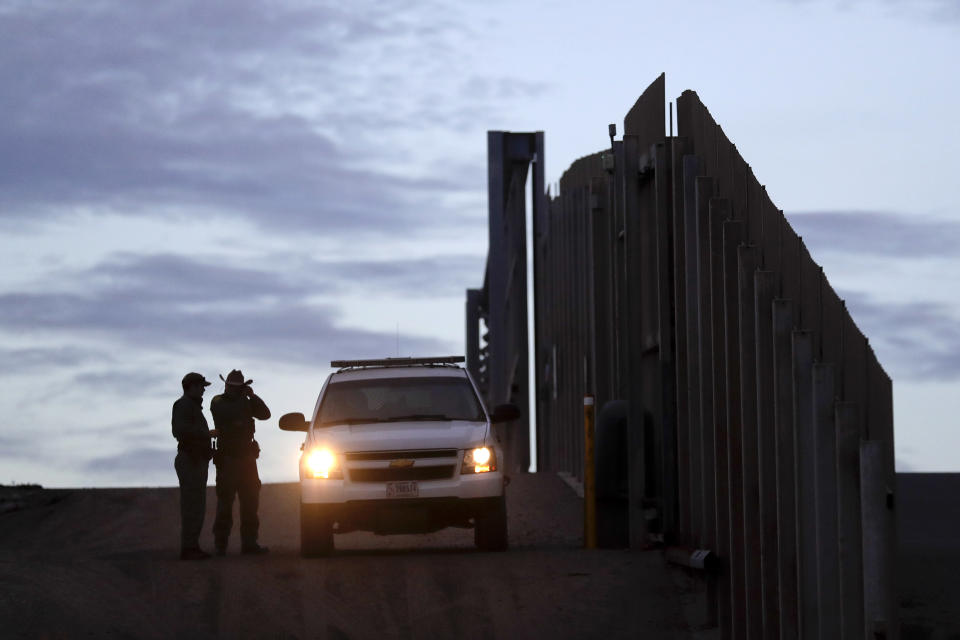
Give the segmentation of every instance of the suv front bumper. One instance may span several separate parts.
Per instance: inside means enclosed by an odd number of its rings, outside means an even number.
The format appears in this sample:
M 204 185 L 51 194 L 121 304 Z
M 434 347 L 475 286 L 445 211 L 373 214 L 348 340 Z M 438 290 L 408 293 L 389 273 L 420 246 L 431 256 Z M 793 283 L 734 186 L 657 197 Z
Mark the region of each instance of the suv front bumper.
M 379 535 L 430 533 L 449 527 L 473 528 L 478 517 L 494 509 L 502 496 L 482 498 L 418 498 L 354 501 L 336 504 L 301 504 L 303 511 L 313 510 L 331 524 L 334 533 L 346 533 L 359 530 L 372 532 Z
M 418 498 L 386 498 L 386 483 L 376 482 L 355 482 L 339 479 L 321 479 L 305 478 L 301 480 L 301 503 L 331 505 L 362 501 L 376 501 L 383 500 L 396 503 L 419 499 L 438 499 L 442 498 L 467 500 L 498 497 L 504 493 L 504 477 L 502 471 L 493 471 L 488 473 L 456 475 L 451 478 L 418 482 Z

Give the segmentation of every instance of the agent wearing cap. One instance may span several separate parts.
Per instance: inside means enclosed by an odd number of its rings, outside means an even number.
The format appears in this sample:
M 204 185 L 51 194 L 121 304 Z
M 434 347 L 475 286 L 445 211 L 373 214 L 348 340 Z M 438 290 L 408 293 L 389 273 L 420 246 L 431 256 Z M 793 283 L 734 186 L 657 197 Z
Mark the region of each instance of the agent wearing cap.
M 258 544 L 258 511 L 260 483 L 256 461 L 259 454 L 259 446 L 253 438 L 255 430 L 254 419 L 267 420 L 271 414 L 265 403 L 251 389 L 252 380 L 245 380 L 241 370 L 232 370 L 226 378 L 220 377 L 225 383 L 224 393 L 211 399 L 211 410 L 216 428 L 219 433 L 215 463 L 217 469 L 216 486 L 218 504 L 213 530 L 218 555 L 225 555 L 231 529 L 234 495 L 239 498 L 240 516 L 241 551 L 246 554 L 261 554 L 269 552 L 267 548 Z
M 210 556 L 199 548 L 199 537 L 203 524 L 209 461 L 212 456 L 211 439 L 217 436 L 217 430 L 210 430 L 202 411 L 202 399 L 205 389 L 210 383 L 199 373 L 192 372 L 185 375 L 182 380 L 183 395 L 172 406 L 172 431 L 179 444 L 175 463 L 180 489 L 181 529 L 181 559 L 188 560 L 203 559 Z

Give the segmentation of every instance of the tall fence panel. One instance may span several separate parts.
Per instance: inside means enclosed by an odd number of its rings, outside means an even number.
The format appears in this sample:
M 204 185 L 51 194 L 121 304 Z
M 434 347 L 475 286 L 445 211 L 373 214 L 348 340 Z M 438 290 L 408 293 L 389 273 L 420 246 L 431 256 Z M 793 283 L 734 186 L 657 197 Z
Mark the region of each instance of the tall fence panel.
M 743 520 L 732 519 L 730 563 L 736 565 L 737 524 L 743 528 L 744 602 L 734 587 L 732 624 L 723 630 L 728 637 L 842 637 L 855 627 L 894 638 L 897 632 L 891 572 L 883 575 L 883 588 L 874 597 L 874 612 L 865 611 L 865 598 L 858 596 L 869 573 L 862 562 L 841 562 L 846 553 L 861 557 L 865 511 L 854 504 L 862 493 L 855 480 L 877 472 L 862 473 L 859 455 L 851 455 L 856 443 L 869 439 L 875 428 L 882 456 L 864 449 L 882 460 L 884 483 L 893 477 L 893 435 L 889 379 L 866 351 L 867 347 L 845 307 L 792 228 L 693 92 L 685 92 L 677 101 L 679 136 L 706 176 L 715 178 L 716 196 L 729 198 L 735 218 L 743 220 L 744 235 L 740 249 L 741 290 L 739 318 L 727 317 L 739 325 L 740 416 L 727 412 L 726 434 L 740 432 L 742 461 L 730 456 L 732 488 L 731 506 L 743 506 Z M 884 511 L 875 507 L 880 530 L 872 562 L 891 568 L 893 557 L 892 498 Z M 792 359 L 792 374 L 788 380 L 787 357 Z M 794 333 L 792 350 L 787 349 L 790 330 Z M 862 410 L 866 416 L 862 428 L 857 414 Z M 752 279 L 754 296 L 745 295 Z M 735 584 L 739 565 L 731 568 Z M 728 342 L 728 357 L 737 355 Z
M 626 406 L 626 488 L 630 546 L 658 543 L 707 549 L 720 560 L 708 610 L 726 638 L 898 638 L 894 576 L 894 442 L 891 381 L 819 265 L 696 94 L 687 90 L 676 101 L 678 136 L 666 135 L 663 75 L 645 91 L 625 116 L 623 140 L 573 163 L 561 178 L 559 192 L 539 195 L 534 217 L 534 289 L 537 449 L 541 469 L 583 476 L 581 398 L 590 392 L 603 407 Z M 517 304 L 514 260 L 524 259 L 522 252 L 495 248 L 494 234 L 505 234 L 515 248 L 518 173 L 515 167 L 491 169 L 491 198 L 502 197 L 504 205 L 491 206 L 491 248 L 484 289 L 468 291 L 468 332 L 482 330 L 477 319 L 486 317 L 491 336 L 489 363 L 468 353 L 469 366 L 490 367 L 488 399 L 521 396 L 502 393 L 527 367 L 516 325 L 523 319 L 514 306 L 495 312 L 495 294 Z M 613 461 L 600 459 L 597 473 L 611 472 Z M 468 335 L 468 351 L 482 346 Z M 619 428 L 600 420 L 598 430 Z

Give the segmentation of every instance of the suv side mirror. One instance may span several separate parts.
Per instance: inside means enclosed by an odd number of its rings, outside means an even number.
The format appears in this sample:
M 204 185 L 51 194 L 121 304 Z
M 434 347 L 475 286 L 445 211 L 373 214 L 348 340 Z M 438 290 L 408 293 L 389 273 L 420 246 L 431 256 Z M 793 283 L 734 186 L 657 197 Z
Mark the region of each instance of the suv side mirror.
M 503 404 L 497 406 L 491 415 L 491 422 L 496 423 L 503 422 L 507 422 L 518 419 L 521 415 L 519 408 L 513 404 Z
M 279 429 L 287 431 L 308 431 L 309 425 L 302 413 L 296 412 L 284 414 L 279 420 Z

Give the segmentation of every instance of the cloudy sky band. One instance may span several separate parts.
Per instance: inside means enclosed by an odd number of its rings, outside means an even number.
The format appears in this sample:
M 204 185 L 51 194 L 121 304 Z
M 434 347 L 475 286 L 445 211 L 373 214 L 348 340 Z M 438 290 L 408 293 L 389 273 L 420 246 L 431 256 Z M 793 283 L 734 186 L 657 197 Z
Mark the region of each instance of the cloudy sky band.
M 555 181 L 573 159 L 604 147 L 607 122 L 618 122 L 645 85 L 666 69 L 669 97 L 695 88 L 791 221 L 894 377 L 904 464 L 934 471 L 951 465 L 930 442 L 955 442 L 950 399 L 932 403 L 928 391 L 960 379 L 960 305 L 947 291 L 960 262 L 960 200 L 950 187 L 960 135 L 950 124 L 960 110 L 960 91 L 935 70 L 960 54 L 955 36 L 960 17 L 955 1 L 792 1 L 719 5 L 695 0 L 682 13 L 658 3 L 615 2 L 603 7 L 549 2 L 471 5 L 424 1 L 402 6 L 373 0 L 356 3 L 188 3 L 181 0 L 140 6 L 110 0 L 94 3 L 4 3 L 0 14 L 0 250 L 7 256 L 0 279 L 0 352 L 4 402 L 17 412 L 0 417 L 0 448 L 15 480 L 55 484 L 172 484 L 167 413 L 185 370 L 200 369 L 210 377 L 239 365 L 255 376 L 276 412 L 309 409 L 331 358 L 463 350 L 463 289 L 480 285 L 486 249 L 486 129 L 546 130 L 548 181 Z M 268 425 L 262 427 L 265 479 L 287 479 L 297 445 Z M 688 46 L 676 46 L 680 24 Z M 36 451 L 58 463 L 51 471 Z

